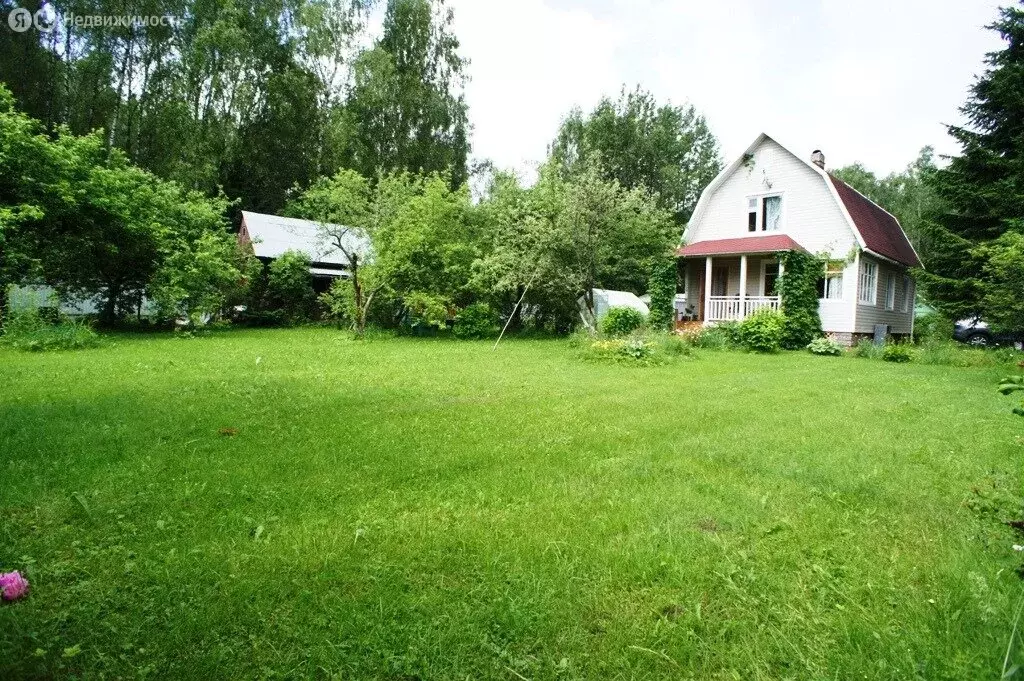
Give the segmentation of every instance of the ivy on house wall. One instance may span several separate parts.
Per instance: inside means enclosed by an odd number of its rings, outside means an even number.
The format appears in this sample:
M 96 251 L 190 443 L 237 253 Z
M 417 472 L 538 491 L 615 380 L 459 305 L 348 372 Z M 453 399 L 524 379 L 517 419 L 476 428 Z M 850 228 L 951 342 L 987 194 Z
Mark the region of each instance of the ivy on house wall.
M 824 262 L 822 258 L 799 251 L 790 251 L 780 255 L 784 270 L 776 285 L 781 297 L 782 310 L 786 318 L 782 344 L 786 349 L 797 349 L 805 347 L 811 340 L 822 335 L 817 288 L 817 283 L 823 272 Z
M 648 288 L 650 298 L 648 323 L 653 328 L 661 330 L 671 329 L 675 315 L 675 297 L 677 289 L 677 272 L 678 266 L 675 258 L 664 258 L 655 261 L 652 265 Z

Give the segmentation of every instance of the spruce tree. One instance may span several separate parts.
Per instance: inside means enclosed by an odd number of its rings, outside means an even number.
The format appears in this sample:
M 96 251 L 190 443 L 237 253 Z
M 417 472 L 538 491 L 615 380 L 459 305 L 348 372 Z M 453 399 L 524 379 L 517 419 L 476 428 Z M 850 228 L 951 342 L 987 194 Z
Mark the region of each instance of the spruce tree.
M 972 86 L 970 98 L 961 109 L 967 120 L 966 124 L 948 126 L 948 130 L 961 146 L 961 155 L 951 158 L 948 166 L 930 174 L 929 180 L 942 200 L 942 207 L 927 226 L 930 238 L 930 257 L 920 278 L 930 302 L 954 319 L 980 314 L 998 325 L 1011 324 L 999 306 L 992 303 L 1006 294 L 995 290 L 1006 283 L 1005 276 L 997 276 L 991 262 L 1006 246 L 1006 235 L 1024 232 L 1024 11 L 1019 7 L 1001 8 L 999 19 L 987 28 L 998 32 L 1006 43 L 1005 49 L 987 54 L 985 71 Z

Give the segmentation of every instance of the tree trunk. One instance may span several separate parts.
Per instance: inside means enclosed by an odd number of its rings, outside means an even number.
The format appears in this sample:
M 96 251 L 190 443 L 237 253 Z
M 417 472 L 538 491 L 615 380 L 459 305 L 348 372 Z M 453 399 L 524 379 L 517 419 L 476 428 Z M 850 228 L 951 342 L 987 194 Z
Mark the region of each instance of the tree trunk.
M 358 255 L 353 254 L 350 258 L 354 296 L 354 303 L 355 313 L 354 326 L 357 336 L 363 337 L 365 329 L 365 313 L 362 297 L 363 293 L 358 274 Z
M 121 282 L 112 282 L 107 289 L 107 296 L 100 314 L 100 325 L 107 327 L 113 327 L 117 318 L 117 302 L 121 293 Z

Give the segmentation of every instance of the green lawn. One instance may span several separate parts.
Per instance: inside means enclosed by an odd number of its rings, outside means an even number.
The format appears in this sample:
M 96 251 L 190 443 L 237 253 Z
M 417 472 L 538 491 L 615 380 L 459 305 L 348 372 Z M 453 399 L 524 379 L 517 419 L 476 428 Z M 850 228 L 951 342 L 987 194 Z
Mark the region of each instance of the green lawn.
M 137 678 L 539 679 L 566 678 L 820 679 L 999 678 L 1021 588 L 1016 536 L 998 519 L 1015 511 L 1023 424 L 993 387 L 1004 370 L 908 365 L 795 353 L 765 356 L 706 351 L 664 367 L 582 363 L 564 341 L 511 341 L 492 353 L 490 344 L 421 340 L 352 341 L 332 330 L 231 332 L 206 338 L 122 337 L 102 349 L 37 355 L 0 349 L 0 570 L 22 569 L 33 583 L 28 599 L 0 606 L 0 678 Z

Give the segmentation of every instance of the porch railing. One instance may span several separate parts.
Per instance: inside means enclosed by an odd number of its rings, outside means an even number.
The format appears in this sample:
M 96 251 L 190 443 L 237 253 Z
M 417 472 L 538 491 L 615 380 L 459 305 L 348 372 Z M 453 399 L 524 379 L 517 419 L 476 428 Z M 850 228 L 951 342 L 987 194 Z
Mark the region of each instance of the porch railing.
M 762 309 L 768 308 L 776 311 L 780 309 L 780 296 L 756 296 L 746 297 L 742 302 L 738 296 L 711 296 L 706 316 L 706 321 L 740 321 Z

